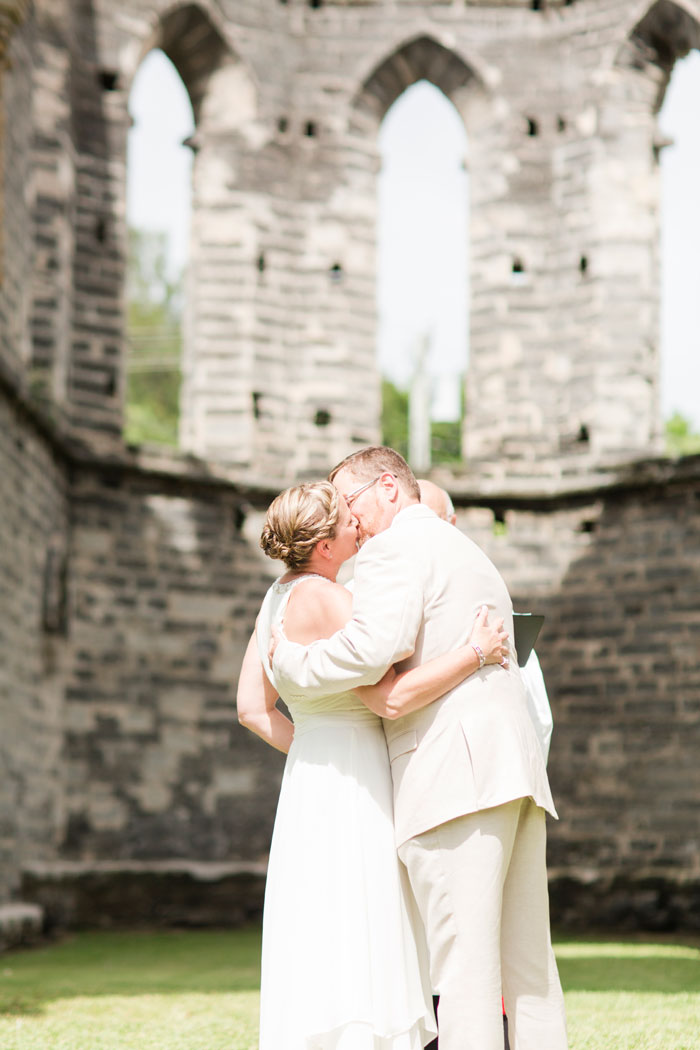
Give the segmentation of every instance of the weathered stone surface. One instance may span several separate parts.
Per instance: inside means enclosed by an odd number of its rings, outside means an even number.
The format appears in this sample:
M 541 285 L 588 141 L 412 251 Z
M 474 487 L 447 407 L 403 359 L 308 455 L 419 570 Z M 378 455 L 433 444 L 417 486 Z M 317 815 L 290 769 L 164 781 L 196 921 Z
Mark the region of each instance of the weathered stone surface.
M 580 474 L 608 455 L 633 457 L 658 447 L 658 104 L 674 60 L 698 42 L 697 17 L 663 2 L 631 14 L 626 0 L 544 5 L 379 0 L 370 4 L 248 3 L 241 0 L 170 7 L 133 1 L 110 5 L 37 2 L 9 42 L 11 65 L 2 86 L 13 116 L 7 127 L 14 192 L 25 232 L 12 271 L 21 271 L 25 305 L 19 333 L 32 358 L 34 382 L 90 446 L 106 451 L 119 447 L 124 386 L 124 285 L 126 153 L 129 89 L 144 53 L 158 45 L 171 57 L 189 93 L 195 114 L 192 235 L 181 426 L 183 446 L 214 460 L 288 478 L 322 472 L 349 450 L 377 437 L 374 282 L 379 124 L 391 103 L 413 82 L 428 78 L 446 93 L 463 118 L 468 132 L 470 184 L 471 327 L 465 448 L 475 470 L 539 473 L 562 454 L 575 457 Z
M 35 904 L 30 904 L 23 902 L 17 902 L 0 905 L 0 951 L 21 946 L 25 947 L 41 940 L 44 928 L 44 914 L 42 908 Z
M 700 769 L 695 759 L 700 742 L 700 610 L 697 599 L 700 557 L 700 456 L 684 462 L 685 481 L 674 481 L 661 469 L 665 483 L 556 500 L 530 508 L 525 505 L 500 512 L 506 521 L 495 530 L 482 511 L 460 510 L 459 523 L 490 554 L 508 581 L 516 608 L 541 612 L 547 617 L 537 646 L 554 711 L 555 727 L 550 760 L 550 776 L 561 820 L 550 825 L 549 867 L 556 878 L 573 871 L 591 871 L 621 878 L 621 886 L 656 877 L 673 885 L 700 878 Z
M 61 749 L 63 740 L 63 685 L 61 671 L 61 617 L 45 629 L 47 589 L 51 578 L 57 579 L 60 597 L 63 541 L 67 533 L 68 508 L 64 464 L 29 422 L 24 412 L 6 399 L 0 387 L 0 862 L 1 899 L 18 887 L 21 865 L 28 855 L 44 858 L 53 855 L 58 845 L 57 829 L 63 805 Z M 51 550 L 57 551 L 58 563 L 51 562 Z
M 185 926 L 194 927 L 208 926 L 235 927 L 261 919 L 265 884 L 265 864 L 209 864 L 180 861 L 146 863 L 126 862 L 120 864 L 99 862 L 29 866 L 24 876 L 24 891 L 43 904 L 47 928 L 84 928 Z
M 300 477 L 321 475 L 335 461 L 378 435 L 374 286 L 377 132 L 386 109 L 410 83 L 426 77 L 446 92 L 466 121 L 471 179 L 472 332 L 464 474 L 437 476 L 453 492 L 462 528 L 487 550 L 506 577 L 518 607 L 546 613 L 539 651 L 556 716 L 550 772 L 562 819 L 549 830 L 553 909 L 558 920 L 652 927 L 698 926 L 699 843 L 700 459 L 657 460 L 658 175 L 655 115 L 674 60 L 700 41 L 698 0 L 630 9 L 625 0 L 548 3 L 537 12 L 529 2 L 326 1 L 320 5 L 233 0 L 169 7 L 147 0 L 102 4 L 39 0 L 31 5 L 0 3 L 3 194 L 0 323 L 0 901 L 22 894 L 41 903 L 54 923 L 234 922 L 257 913 L 283 759 L 237 725 L 235 706 L 237 669 L 262 596 L 275 570 L 256 547 L 262 512 L 279 487 Z M 192 236 L 180 454 L 126 449 L 121 435 L 125 368 L 125 187 L 129 89 L 142 57 L 155 45 L 169 53 L 190 93 L 196 117 Z
M 696 931 L 700 929 L 700 881 L 669 880 L 663 877 L 606 876 L 589 879 L 550 875 L 549 891 L 552 923 L 567 930 L 614 930 L 667 932 L 676 931 Z
M 72 489 L 71 605 L 73 618 L 66 662 L 66 715 L 67 823 L 64 855 L 154 859 L 179 856 L 211 860 L 264 858 L 281 770 L 281 757 L 250 737 L 236 722 L 235 692 L 237 674 L 254 618 L 275 567 L 241 537 L 238 525 L 239 495 L 229 486 L 187 486 L 183 479 L 150 481 L 142 476 L 85 470 Z

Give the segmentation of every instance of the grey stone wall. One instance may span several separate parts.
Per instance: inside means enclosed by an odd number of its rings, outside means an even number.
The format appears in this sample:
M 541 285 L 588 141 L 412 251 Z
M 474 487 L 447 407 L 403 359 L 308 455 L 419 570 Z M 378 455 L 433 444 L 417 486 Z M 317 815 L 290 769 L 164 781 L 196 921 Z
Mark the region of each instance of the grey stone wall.
M 25 859 L 54 857 L 63 804 L 61 642 L 64 625 L 63 587 L 68 513 L 64 458 L 28 404 L 32 381 L 32 277 L 35 254 L 30 197 L 33 140 L 32 77 L 36 51 L 31 26 L 19 26 L 28 5 L 3 2 L 0 6 L 0 51 L 3 61 L 0 84 L 2 146 L 0 316 L 0 902 L 18 890 Z
M 459 525 L 488 551 L 508 581 L 516 610 L 542 612 L 547 617 L 537 646 L 552 706 L 555 726 L 548 768 L 561 820 L 550 825 L 549 863 L 555 917 L 571 926 L 576 921 L 668 927 L 700 927 L 700 775 L 697 758 L 700 736 L 700 634 L 700 456 L 675 465 L 645 464 L 620 474 L 618 485 L 558 498 L 504 502 L 459 511 Z
M 64 467 L 60 458 L 26 413 L 0 385 L 0 888 L 0 900 L 18 891 L 24 863 L 30 859 L 53 859 L 58 849 L 65 802 L 64 764 L 62 760 L 64 692 L 62 674 L 64 615 L 63 590 L 68 509 Z
M 265 500 L 225 484 L 113 464 L 75 472 L 71 493 L 70 628 L 63 665 L 62 821 L 53 854 L 30 855 L 25 865 L 25 891 L 45 905 L 53 919 L 87 924 L 124 921 L 125 899 L 131 921 L 231 922 L 257 912 L 283 760 L 236 725 L 235 682 L 246 638 L 273 568 L 254 548 Z M 554 918 L 567 925 L 608 923 L 651 928 L 699 927 L 700 869 L 698 739 L 700 733 L 697 581 L 700 568 L 700 456 L 671 464 L 655 460 L 618 473 L 589 488 L 529 496 L 455 489 L 460 525 L 500 566 L 519 609 L 541 611 L 547 617 L 538 647 L 556 722 L 549 769 L 561 820 L 550 825 L 550 874 Z
M 114 469 L 80 471 L 71 492 L 71 627 L 65 677 L 66 828 L 60 855 L 68 859 L 161 860 L 175 857 L 207 861 L 258 861 L 266 856 L 283 758 L 237 724 L 235 696 L 238 671 L 254 620 L 275 567 L 241 534 L 245 512 L 240 495 L 230 487 Z
M 6 60 L 12 65 L 11 76 L 5 68 L 0 84 L 2 147 L 0 154 L 2 166 L 2 235 L 0 239 L 2 258 L 0 288 L 0 361 L 9 374 L 17 377 L 25 372 L 31 355 L 30 328 L 31 285 L 34 255 L 31 216 L 26 191 L 31 175 L 31 145 L 33 134 L 32 91 L 33 42 L 27 27 L 15 31 L 10 41 L 2 42 L 10 50 Z

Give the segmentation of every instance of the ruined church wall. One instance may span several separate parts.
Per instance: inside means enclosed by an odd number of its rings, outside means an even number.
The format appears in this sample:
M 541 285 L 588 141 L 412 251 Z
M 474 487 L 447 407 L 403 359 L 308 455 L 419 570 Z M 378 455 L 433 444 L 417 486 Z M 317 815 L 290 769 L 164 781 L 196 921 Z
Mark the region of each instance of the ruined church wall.
M 68 513 L 65 463 L 41 422 L 27 406 L 31 384 L 33 270 L 35 250 L 30 202 L 33 145 L 36 134 L 32 114 L 32 77 L 35 54 L 31 27 L 15 25 L 23 15 L 18 4 L 9 41 L 5 39 L 7 10 L 3 11 L 2 44 L 8 48 L 0 78 L 2 145 L 2 223 L 0 247 L 0 902 L 18 891 L 24 861 L 30 857 L 55 856 L 62 810 L 62 622 L 61 587 Z
M 25 861 L 56 857 L 63 817 L 64 786 L 63 725 L 63 608 L 61 602 L 68 509 L 65 465 L 41 432 L 4 386 L 0 388 L 0 901 L 18 891 Z
M 2 147 L 0 155 L 2 163 L 2 228 L 0 244 L 0 364 L 7 375 L 17 378 L 27 371 L 31 354 L 30 311 L 35 252 L 28 192 L 32 169 L 32 141 L 34 136 L 32 100 L 33 40 L 29 27 L 23 26 L 15 31 L 9 46 L 8 69 L 3 70 L 0 89 Z
M 64 829 L 51 859 L 30 858 L 25 867 L 25 890 L 62 921 L 121 923 L 124 894 L 133 902 L 132 920 L 229 922 L 258 912 L 283 760 L 236 723 L 235 688 L 244 646 L 265 588 L 277 568 L 255 549 L 267 494 L 165 473 L 111 467 L 82 469 L 74 478 L 71 503 L 70 630 L 64 666 Z M 669 928 L 700 925 L 700 841 L 698 837 L 700 714 L 700 675 L 697 658 L 700 619 L 696 590 L 700 564 L 700 458 L 669 464 L 657 461 L 639 467 L 639 473 L 581 491 L 528 498 L 458 491 L 459 525 L 490 554 L 510 586 L 516 609 L 544 612 L 546 619 L 538 647 L 555 721 L 549 769 L 560 820 L 549 824 L 549 860 L 553 914 L 557 923 Z M 246 872 L 246 886 L 228 885 L 233 869 Z M 168 864 L 183 882 L 162 875 Z
M 508 581 L 516 610 L 543 612 L 546 618 L 537 647 L 554 715 L 549 771 L 560 820 L 549 825 L 549 863 L 553 911 L 557 922 L 700 927 L 700 775 L 697 758 L 700 741 L 700 608 L 697 595 L 700 576 L 700 456 L 674 466 L 657 464 L 643 482 L 618 489 L 595 489 L 565 500 L 543 500 L 538 504 L 498 505 L 495 535 L 493 508 L 461 509 L 458 524 L 488 552 Z
M 374 286 L 379 126 L 388 106 L 415 80 L 429 78 L 451 98 L 466 123 L 471 189 L 471 352 L 465 444 L 471 462 L 507 484 L 509 476 L 559 472 L 558 458 L 576 450 L 579 473 L 607 456 L 646 454 L 658 445 L 658 141 L 655 115 L 673 58 L 698 41 L 698 3 L 660 13 L 630 42 L 645 9 L 619 0 L 558 5 L 406 3 L 210 3 L 175 7 L 159 3 L 87 4 L 78 8 L 64 2 L 36 4 L 6 78 L 26 108 L 27 62 L 31 65 L 32 112 L 11 147 L 17 180 L 32 148 L 24 204 L 32 234 L 31 316 L 17 331 L 30 344 L 35 381 L 66 415 L 76 435 L 102 453 L 120 448 L 125 368 L 125 206 L 129 89 L 140 62 L 152 46 L 164 46 L 180 71 L 195 108 L 192 244 L 183 372 L 182 446 L 207 458 L 285 479 L 322 471 L 349 449 L 376 439 L 378 396 Z
M 266 857 L 283 758 L 237 724 L 236 683 L 245 647 L 267 586 L 279 571 L 243 532 L 247 505 L 234 487 L 117 468 L 80 470 L 71 491 L 71 627 L 65 674 L 66 829 L 59 856 L 65 859 L 136 860 L 261 861 Z
M 13 38 L 10 67 L 3 73 L 3 278 L 0 287 L 0 726 L 0 893 L 42 901 L 50 916 L 95 923 L 150 918 L 168 888 L 148 880 L 164 866 L 198 866 L 196 901 L 213 901 L 205 921 L 229 921 L 257 908 L 283 760 L 236 723 L 236 675 L 258 605 L 274 570 L 255 547 L 261 511 L 282 479 L 317 472 L 375 433 L 376 413 L 372 279 L 376 131 L 382 110 L 416 74 L 442 77 L 448 51 L 472 63 L 491 95 L 455 93 L 470 122 L 474 169 L 494 174 L 474 187 L 474 357 L 503 366 L 470 412 L 475 427 L 518 457 L 453 483 L 462 526 L 501 567 L 520 609 L 537 608 L 548 617 L 539 647 L 556 722 L 550 767 L 561 818 L 549 831 L 553 902 L 558 919 L 698 926 L 698 779 L 698 460 L 643 464 L 606 478 L 592 476 L 585 449 L 569 448 L 572 407 L 589 404 L 610 433 L 602 440 L 593 424 L 591 444 L 637 443 L 652 427 L 655 363 L 655 317 L 653 98 L 664 86 L 659 64 L 615 57 L 638 15 L 620 0 L 578 3 L 536 14 L 523 5 L 243 3 L 202 5 L 230 54 L 212 104 L 236 82 L 245 100 L 234 128 L 217 124 L 222 111 L 205 107 L 194 179 L 201 206 L 192 263 L 199 288 L 192 302 L 190 445 L 252 471 L 218 476 L 183 455 L 152 461 L 124 449 L 120 431 L 125 357 L 123 285 L 125 144 L 129 79 L 169 9 L 161 3 L 37 4 Z M 140 912 L 118 882 L 108 902 L 89 880 L 112 866 L 140 886 Z M 355 99 L 373 68 L 421 33 L 433 42 L 402 51 Z M 168 911 L 169 922 L 200 912 L 179 898 Z M 533 476 L 540 468 L 565 479 L 543 490 Z M 515 254 L 527 263 L 523 280 L 511 281 Z M 332 421 L 319 427 L 315 414 L 328 407 Z M 220 888 L 240 870 L 249 881 Z M 557 76 L 571 75 L 560 98 Z

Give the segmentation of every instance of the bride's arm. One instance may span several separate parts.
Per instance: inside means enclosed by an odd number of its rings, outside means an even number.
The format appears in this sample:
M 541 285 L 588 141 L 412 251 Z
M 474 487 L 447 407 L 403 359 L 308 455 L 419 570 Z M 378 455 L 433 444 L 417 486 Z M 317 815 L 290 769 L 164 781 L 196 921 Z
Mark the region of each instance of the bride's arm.
M 358 688 L 353 690 L 371 711 L 385 718 L 393 719 L 424 707 L 453 688 L 479 668 L 480 660 L 474 645 L 482 649 L 486 664 L 500 664 L 507 667 L 508 647 L 508 637 L 503 627 L 503 619 L 498 619 L 492 627 L 488 623 L 488 609 L 484 606 L 477 616 L 469 641 L 466 645 L 414 668 L 397 674 L 392 667 L 377 684 Z
M 258 651 L 256 632 L 254 631 L 249 642 L 240 671 L 237 696 L 237 710 L 239 723 L 249 729 L 273 747 L 285 753 L 289 751 L 292 742 L 294 731 L 293 723 L 275 706 L 279 695 L 263 670 Z

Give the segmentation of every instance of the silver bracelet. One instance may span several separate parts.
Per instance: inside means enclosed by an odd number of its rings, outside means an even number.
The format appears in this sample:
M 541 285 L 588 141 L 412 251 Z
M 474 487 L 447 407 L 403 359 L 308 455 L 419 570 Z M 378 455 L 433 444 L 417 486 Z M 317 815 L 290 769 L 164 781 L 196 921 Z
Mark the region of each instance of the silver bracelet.
M 486 658 L 481 647 L 472 643 L 472 647 L 476 654 L 478 658 L 479 662 L 479 669 L 483 668 L 486 662 Z

